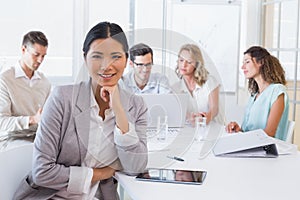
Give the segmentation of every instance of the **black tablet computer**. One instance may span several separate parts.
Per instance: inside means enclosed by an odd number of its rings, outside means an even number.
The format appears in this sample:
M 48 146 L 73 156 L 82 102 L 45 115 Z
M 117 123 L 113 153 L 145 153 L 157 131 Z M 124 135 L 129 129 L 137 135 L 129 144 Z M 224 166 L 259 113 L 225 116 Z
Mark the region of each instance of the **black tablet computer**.
M 207 172 L 205 171 L 184 170 L 176 169 L 161 169 L 152 168 L 148 169 L 144 172 L 137 175 L 136 178 L 137 180 L 148 181 L 160 182 L 169 183 L 190 184 L 201 185 L 203 182 L 206 176 Z

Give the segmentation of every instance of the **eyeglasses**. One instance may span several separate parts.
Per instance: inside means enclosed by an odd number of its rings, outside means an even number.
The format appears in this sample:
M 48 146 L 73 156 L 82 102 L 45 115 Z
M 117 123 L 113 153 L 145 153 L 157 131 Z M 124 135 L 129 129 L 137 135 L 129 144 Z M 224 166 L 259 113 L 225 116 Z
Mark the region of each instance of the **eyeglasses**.
M 153 64 L 151 63 L 143 64 L 145 63 L 140 63 L 132 62 L 139 68 L 143 67 L 143 66 L 147 68 L 151 68 Z

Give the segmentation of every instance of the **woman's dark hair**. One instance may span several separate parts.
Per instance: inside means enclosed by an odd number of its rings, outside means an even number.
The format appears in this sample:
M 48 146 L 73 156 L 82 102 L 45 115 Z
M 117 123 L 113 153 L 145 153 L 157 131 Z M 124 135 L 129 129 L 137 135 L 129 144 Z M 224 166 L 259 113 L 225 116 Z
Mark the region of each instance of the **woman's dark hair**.
M 269 83 L 279 83 L 285 85 L 286 85 L 285 72 L 278 59 L 270 54 L 265 48 L 258 46 L 253 46 L 248 49 L 248 50 L 244 52 L 244 55 L 247 54 L 251 57 L 252 61 L 254 61 L 257 63 L 261 64 L 261 66 L 259 72 L 264 80 Z M 252 96 L 256 93 L 258 92 L 258 86 L 254 78 L 250 78 L 248 82 L 248 89 L 250 92 Z
M 101 39 L 112 38 L 122 44 L 123 49 L 126 54 L 127 59 L 128 57 L 128 44 L 127 39 L 125 34 L 120 26 L 114 23 L 106 22 L 101 22 L 96 25 L 87 33 L 83 46 L 84 57 L 86 57 L 87 54 L 90 48 L 91 43 L 95 40 L 97 39 Z

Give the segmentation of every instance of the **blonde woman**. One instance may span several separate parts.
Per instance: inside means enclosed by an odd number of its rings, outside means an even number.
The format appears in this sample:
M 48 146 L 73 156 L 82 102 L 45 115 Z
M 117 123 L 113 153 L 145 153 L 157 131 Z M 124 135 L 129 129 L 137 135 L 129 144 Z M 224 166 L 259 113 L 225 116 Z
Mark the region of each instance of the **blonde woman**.
M 218 115 L 219 109 L 219 91 L 220 85 L 216 79 L 211 75 L 209 73 L 205 67 L 203 56 L 200 49 L 197 45 L 191 44 L 184 44 L 179 51 L 177 63 L 176 72 L 180 80 L 172 86 L 174 93 L 189 93 L 188 116 L 189 120 L 193 121 L 196 116 L 206 117 L 206 122 L 207 124 L 214 119 Z

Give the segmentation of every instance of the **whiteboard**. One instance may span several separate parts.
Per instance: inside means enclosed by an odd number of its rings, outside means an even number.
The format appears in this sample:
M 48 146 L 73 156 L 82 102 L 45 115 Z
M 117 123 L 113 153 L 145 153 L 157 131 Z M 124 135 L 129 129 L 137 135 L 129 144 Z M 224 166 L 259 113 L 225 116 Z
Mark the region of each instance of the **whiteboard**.
M 169 15 L 168 21 L 170 25 L 170 29 L 176 32 L 179 32 L 190 38 L 206 51 L 206 53 L 215 65 L 218 75 L 219 73 L 225 91 L 235 92 L 237 88 L 237 82 L 239 62 L 239 53 L 240 17 L 240 11 L 241 7 L 238 5 L 212 5 L 190 4 L 178 4 L 173 3 L 170 9 L 171 15 Z M 215 69 L 208 69 L 209 71 L 213 71 Z

